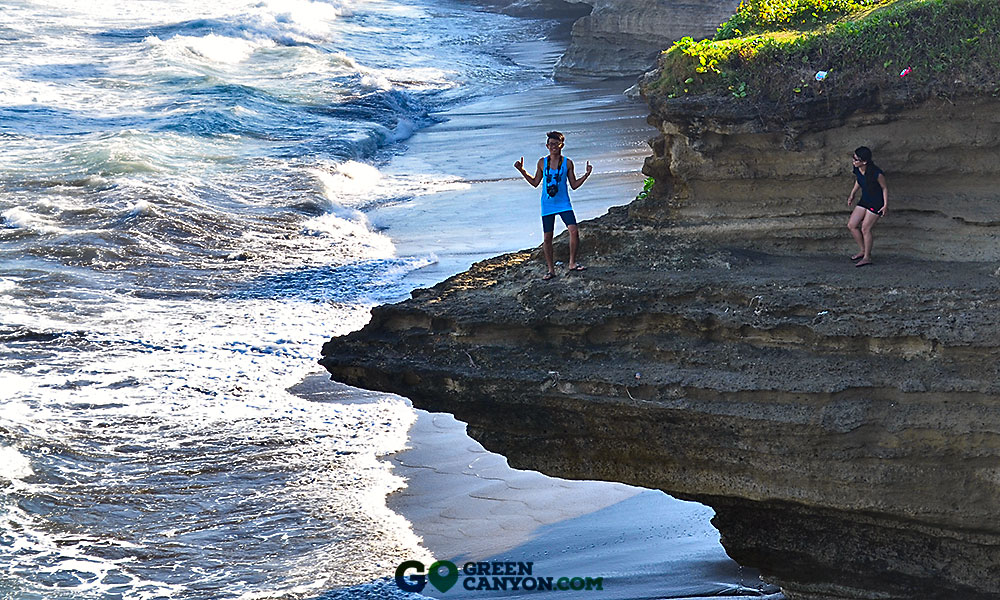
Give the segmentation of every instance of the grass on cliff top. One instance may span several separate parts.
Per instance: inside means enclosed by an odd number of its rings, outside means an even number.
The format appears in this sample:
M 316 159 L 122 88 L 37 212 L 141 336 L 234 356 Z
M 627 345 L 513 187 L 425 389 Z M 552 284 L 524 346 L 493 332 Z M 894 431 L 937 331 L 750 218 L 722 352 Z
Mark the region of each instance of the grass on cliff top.
M 1000 95 L 1000 0 L 743 0 L 735 15 L 720 26 L 715 38 L 699 41 L 686 37 L 661 54 L 659 78 L 645 85 L 646 95 L 660 95 L 672 98 L 703 94 L 784 104 L 828 93 L 855 95 L 896 86 L 911 86 L 932 93 L 950 95 L 968 91 Z M 825 79 L 816 79 L 820 71 L 827 72 Z

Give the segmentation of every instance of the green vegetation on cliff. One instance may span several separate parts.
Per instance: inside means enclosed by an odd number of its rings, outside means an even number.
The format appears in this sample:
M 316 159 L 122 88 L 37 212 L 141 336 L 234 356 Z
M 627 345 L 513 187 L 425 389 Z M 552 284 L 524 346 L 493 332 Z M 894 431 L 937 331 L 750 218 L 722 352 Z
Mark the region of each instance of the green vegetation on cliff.
M 744 0 L 733 17 L 721 25 L 715 38 L 699 41 L 685 37 L 661 54 L 659 78 L 646 84 L 646 93 L 675 98 L 703 94 L 786 104 L 827 94 L 860 95 L 895 87 L 919 89 L 923 93 L 950 95 L 968 92 L 1000 94 L 1000 79 L 995 72 L 1000 64 L 1000 0 Z

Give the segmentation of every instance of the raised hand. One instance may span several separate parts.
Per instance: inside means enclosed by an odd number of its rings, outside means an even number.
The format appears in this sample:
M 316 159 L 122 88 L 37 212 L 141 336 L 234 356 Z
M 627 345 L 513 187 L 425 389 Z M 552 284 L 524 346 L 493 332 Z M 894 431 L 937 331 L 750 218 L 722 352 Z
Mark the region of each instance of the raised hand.
M 514 168 L 518 170 L 518 171 L 522 171 L 523 169 L 523 155 L 519 160 L 514 163 Z
M 593 168 L 589 161 L 587 161 L 586 164 L 586 172 L 588 175 L 592 172 Z

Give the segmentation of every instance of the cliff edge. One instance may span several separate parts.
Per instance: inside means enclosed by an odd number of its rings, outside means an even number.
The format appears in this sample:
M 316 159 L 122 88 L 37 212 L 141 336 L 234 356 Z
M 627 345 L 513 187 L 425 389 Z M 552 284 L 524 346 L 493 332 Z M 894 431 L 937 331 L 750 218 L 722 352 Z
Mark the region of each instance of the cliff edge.
M 572 20 L 568 47 L 555 66 L 558 75 L 619 78 L 639 75 L 654 67 L 658 53 L 682 36 L 711 37 L 722 22 L 732 15 L 741 0 L 473 0 L 491 8 L 515 16 Z
M 658 181 L 651 195 L 580 226 L 586 270 L 543 282 L 544 262 L 537 248 L 486 260 L 404 302 L 376 308 L 366 328 L 324 344 L 322 363 L 338 382 L 405 395 L 419 408 L 454 413 L 487 449 L 507 456 L 512 466 L 566 478 L 612 480 L 656 489 L 713 507 L 724 547 L 737 562 L 756 567 L 791 599 L 1000 599 L 1000 365 L 1000 264 L 1000 102 L 991 93 L 939 94 L 899 87 L 859 95 L 830 92 L 763 110 L 760 102 L 739 104 L 717 96 L 669 98 L 645 87 L 658 134 L 645 170 Z M 875 265 L 858 269 L 847 259 L 855 248 L 845 229 L 851 153 L 859 144 L 871 146 L 890 183 L 890 214 L 876 227 Z M 565 235 L 556 245 L 565 257 Z

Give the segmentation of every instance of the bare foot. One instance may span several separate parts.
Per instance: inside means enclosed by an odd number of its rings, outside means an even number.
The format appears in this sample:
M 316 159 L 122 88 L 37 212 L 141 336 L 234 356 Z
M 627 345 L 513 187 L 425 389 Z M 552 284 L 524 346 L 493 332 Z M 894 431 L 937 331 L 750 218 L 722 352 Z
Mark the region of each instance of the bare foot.
M 855 262 L 855 267 L 860 267 L 867 266 L 872 264 L 872 261 L 869 259 L 864 259 L 856 263 Z
M 849 258 L 851 259 L 849 260 L 856 261 L 864 257 L 864 255 L 863 253 L 859 253 L 855 255 Z

